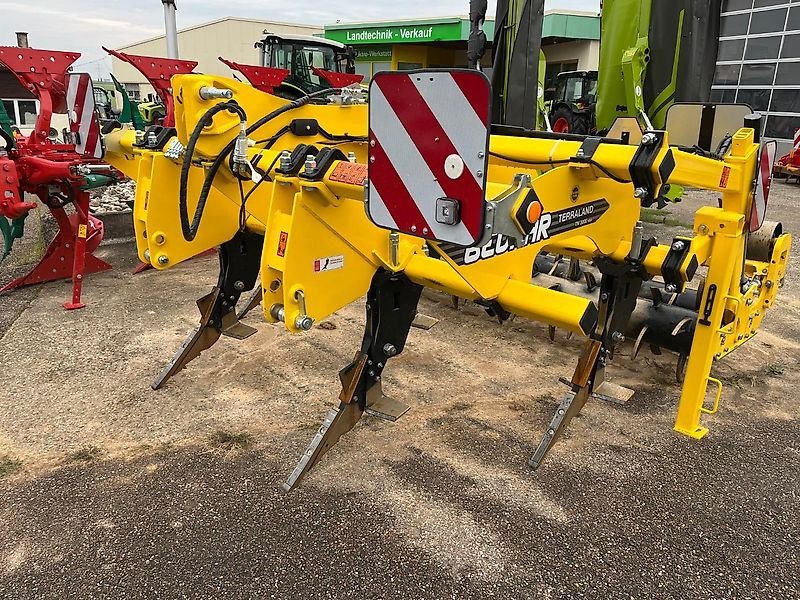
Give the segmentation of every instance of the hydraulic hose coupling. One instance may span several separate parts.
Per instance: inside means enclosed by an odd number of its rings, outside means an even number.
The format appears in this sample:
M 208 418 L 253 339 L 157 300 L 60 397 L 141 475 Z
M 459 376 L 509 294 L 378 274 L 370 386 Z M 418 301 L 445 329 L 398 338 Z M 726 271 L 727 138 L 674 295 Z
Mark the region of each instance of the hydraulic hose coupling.
M 75 166 L 71 169 L 75 174 L 80 175 L 88 175 L 96 173 L 106 173 L 110 172 L 114 169 L 111 165 L 101 164 L 80 164 Z
M 233 91 L 229 89 L 219 88 L 211 86 L 204 86 L 200 88 L 199 95 L 203 100 L 218 99 L 233 99 Z
M 235 172 L 246 177 L 250 177 L 248 156 L 247 149 L 248 151 L 247 122 L 243 120 L 240 124 L 240 130 L 235 143 L 232 156 L 232 161 Z

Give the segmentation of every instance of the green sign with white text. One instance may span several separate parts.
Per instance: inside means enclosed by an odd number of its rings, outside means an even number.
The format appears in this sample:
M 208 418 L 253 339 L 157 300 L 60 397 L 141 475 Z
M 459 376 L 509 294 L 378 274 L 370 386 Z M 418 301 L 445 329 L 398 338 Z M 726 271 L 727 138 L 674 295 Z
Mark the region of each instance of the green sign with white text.
M 446 41 L 462 41 L 462 29 L 460 21 L 450 23 L 371 27 L 347 29 L 328 29 L 325 33 L 326 38 L 344 43 L 357 45 L 364 44 L 383 44 Z

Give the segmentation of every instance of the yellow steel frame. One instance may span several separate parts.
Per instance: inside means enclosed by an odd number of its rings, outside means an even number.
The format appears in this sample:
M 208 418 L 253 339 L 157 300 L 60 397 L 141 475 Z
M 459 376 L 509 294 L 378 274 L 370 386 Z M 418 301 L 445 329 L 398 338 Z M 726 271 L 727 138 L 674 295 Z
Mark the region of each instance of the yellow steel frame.
M 588 336 L 585 317 L 593 308 L 588 300 L 533 285 L 529 280 L 534 257 L 543 250 L 584 258 L 604 257 L 623 262 L 631 250 L 634 229 L 640 214 L 640 204 L 627 180 L 636 147 L 603 143 L 595 151 L 592 164 L 574 161 L 581 142 L 524 137 L 492 136 L 487 199 L 496 198 L 519 172 L 531 176 L 531 186 L 549 213 L 599 198 L 608 200 L 609 210 L 595 222 L 468 265 L 457 264 L 439 244 L 430 244 L 439 257 L 430 256 L 422 240 L 375 227 L 366 216 L 363 183 L 343 183 L 333 176 L 336 163 L 319 182 L 271 173 L 274 181 L 262 183 L 247 203 L 247 228 L 264 236 L 261 269 L 264 316 L 270 322 L 278 320 L 273 307 L 282 306 L 285 326 L 297 332 L 296 318 L 305 314 L 317 322 L 366 293 L 376 269 L 404 272 L 413 282 L 468 299 L 494 300 L 510 312 Z M 722 195 L 721 207 L 703 207 L 696 213 L 689 253 L 680 268 L 685 284 L 692 259 L 708 268 L 701 310 L 713 285 L 718 292 L 706 321 L 698 319 L 674 429 L 698 439 L 708 431 L 699 423 L 702 412 L 716 412 L 721 384 L 710 376 L 713 361 L 726 355 L 755 334 L 784 277 L 791 238 L 787 233 L 777 239 L 769 263 L 745 260 L 749 218 L 758 145 L 750 128 L 739 130 L 723 162 L 671 149 L 666 142 L 655 158 L 651 174 L 658 184 L 667 183 L 716 191 Z M 163 153 L 134 148 L 132 132 L 118 131 L 107 137 L 108 161 L 137 180 L 134 216 L 139 257 L 161 270 L 232 238 L 237 229 L 240 204 L 239 182 L 227 167 L 216 178 L 197 237 L 190 242 L 182 238 L 176 202 L 181 161 L 168 159 Z M 174 77 L 178 139 L 185 144 L 190 130 L 215 101 L 200 99 L 199 87 L 208 86 L 231 89 L 252 120 L 273 110 L 284 101 L 228 79 L 198 75 Z M 286 114 L 250 135 L 253 140 L 268 138 L 295 118 L 314 118 L 329 131 L 365 137 L 368 117 L 364 106 L 308 105 Z M 223 111 L 200 137 L 195 158 L 201 164 L 210 162 L 237 133 L 238 118 Z M 324 142 L 320 136 L 302 137 L 286 134 L 269 149 L 256 141 L 248 151 L 251 162 L 260 155 L 260 165 L 270 164 L 281 150 L 291 150 L 299 143 Z M 659 276 L 670 247 L 658 244 L 645 256 L 644 267 L 650 276 Z M 203 168 L 192 168 L 187 194 L 191 214 L 203 180 Z M 366 162 L 366 148 L 362 142 L 342 144 L 343 151 L 355 153 L 359 162 Z M 342 264 L 341 268 L 319 272 L 314 269 L 315 261 L 333 257 Z M 659 167 L 670 152 L 676 165 L 665 182 L 660 181 Z M 704 407 L 709 380 L 719 387 L 712 409 Z M 759 276 L 762 284 L 742 291 L 741 275 Z M 248 192 L 255 183 L 246 181 L 243 188 Z

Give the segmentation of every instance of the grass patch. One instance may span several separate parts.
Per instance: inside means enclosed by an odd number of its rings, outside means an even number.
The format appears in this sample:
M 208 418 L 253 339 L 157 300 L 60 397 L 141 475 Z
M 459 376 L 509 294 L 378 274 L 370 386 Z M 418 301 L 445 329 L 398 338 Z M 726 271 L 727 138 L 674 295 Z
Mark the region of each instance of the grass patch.
M 253 446 L 254 442 L 252 435 L 246 432 L 234 432 L 221 430 L 213 433 L 210 437 L 210 444 L 214 447 L 225 451 L 240 450 L 246 450 Z
M 64 460 L 66 463 L 79 462 L 91 462 L 100 458 L 103 453 L 101 449 L 95 446 L 88 446 L 67 455 Z
M 640 219 L 642 222 L 654 224 L 661 224 L 672 227 L 687 227 L 689 226 L 679 219 L 671 216 L 671 211 L 665 209 L 641 208 L 640 213 Z
M 767 366 L 766 371 L 768 375 L 775 377 L 782 376 L 785 372 L 785 367 L 780 364 L 772 364 Z
M 7 455 L 0 457 L 0 478 L 16 473 L 22 469 L 22 462 L 19 460 Z

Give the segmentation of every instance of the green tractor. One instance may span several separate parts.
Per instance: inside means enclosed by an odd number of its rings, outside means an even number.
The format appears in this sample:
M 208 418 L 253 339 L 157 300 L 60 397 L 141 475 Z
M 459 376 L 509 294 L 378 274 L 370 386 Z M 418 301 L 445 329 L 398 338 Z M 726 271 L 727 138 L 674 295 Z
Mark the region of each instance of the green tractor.
M 595 114 L 597 99 L 598 71 L 572 71 L 559 73 L 556 79 L 554 93 L 546 100 L 551 104 L 548 117 L 552 131 L 560 133 L 588 134 L 596 129 Z
M 353 47 L 331 40 L 311 36 L 293 35 L 282 35 L 265 32 L 265 37 L 255 45 L 260 49 L 262 67 L 267 67 L 285 72 L 285 78 L 275 90 L 274 94 L 293 100 L 314 92 L 362 82 L 363 76 L 355 74 L 355 64 L 356 52 Z

